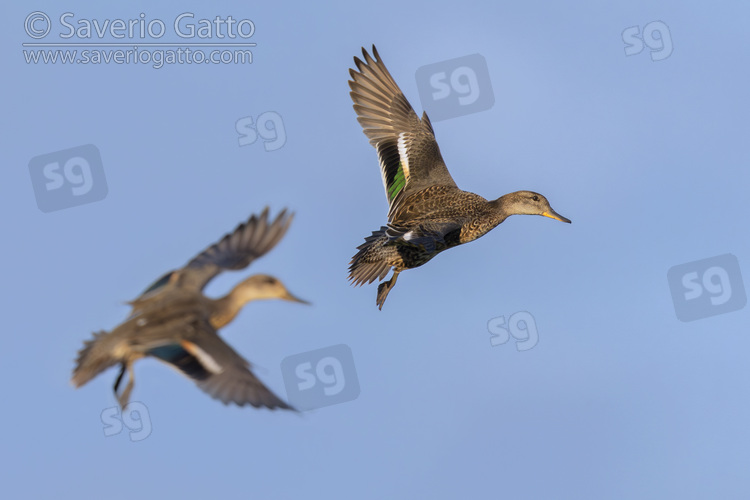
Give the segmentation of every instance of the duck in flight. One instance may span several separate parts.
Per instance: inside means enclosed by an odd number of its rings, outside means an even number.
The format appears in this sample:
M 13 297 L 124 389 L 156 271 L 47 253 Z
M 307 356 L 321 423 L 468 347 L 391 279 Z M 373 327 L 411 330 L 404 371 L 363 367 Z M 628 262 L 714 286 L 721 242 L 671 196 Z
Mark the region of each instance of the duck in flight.
M 355 286 L 383 280 L 392 268 L 392 279 L 379 284 L 376 303 L 380 310 L 402 271 L 423 265 L 442 251 L 480 238 L 513 214 L 541 215 L 566 223 L 572 222 L 554 211 L 543 195 L 529 191 L 518 191 L 490 200 L 458 188 L 444 163 L 429 119 L 426 112 L 419 118 L 390 74 L 373 45 L 372 56 L 363 48 L 363 59 L 353 58 L 357 69 L 350 69 L 350 94 L 357 119 L 378 155 L 385 192 L 389 204 L 388 223 L 367 237 L 350 262 L 349 278 Z
M 72 379 L 73 386 L 80 387 L 111 366 L 120 364 L 120 372 L 114 384 L 114 392 L 122 409 L 127 405 L 134 385 L 133 363 L 141 358 L 152 357 L 169 365 L 194 381 L 202 390 L 225 404 L 250 405 L 257 407 L 293 409 L 274 394 L 252 373 L 250 364 L 218 336 L 217 331 L 232 321 L 246 303 L 254 300 L 277 299 L 307 303 L 291 294 L 277 278 L 265 275 L 254 275 L 241 282 L 225 297 L 214 299 L 205 296 L 202 291 L 212 279 L 223 271 L 244 269 L 275 246 L 285 234 L 293 218 L 284 210 L 270 223 L 267 208 L 259 216 L 255 215 L 192 259 L 182 268 L 165 274 L 130 303 L 132 310 L 128 318 L 111 331 L 94 333 L 93 339 L 86 341 L 78 356 Z M 123 391 L 117 392 L 126 370 L 130 377 Z

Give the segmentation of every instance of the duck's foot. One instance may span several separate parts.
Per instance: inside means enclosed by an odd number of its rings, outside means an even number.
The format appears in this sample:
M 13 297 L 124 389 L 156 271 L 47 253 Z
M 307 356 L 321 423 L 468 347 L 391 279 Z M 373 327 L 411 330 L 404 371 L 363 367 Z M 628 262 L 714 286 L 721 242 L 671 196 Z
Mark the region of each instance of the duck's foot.
M 121 370 L 116 379 L 113 388 L 115 395 L 117 395 L 119 386 L 121 382 L 127 368 L 127 366 L 124 362 L 122 363 L 121 364 Z
M 129 401 L 130 394 L 134 385 L 134 373 L 132 363 L 121 363 L 122 369 L 115 382 L 114 391 L 122 410 L 124 410 Z M 129 379 L 123 391 L 118 396 L 117 392 L 123 376 L 126 370 L 128 371 Z
M 395 285 L 399 271 L 394 271 L 392 278 L 388 281 L 379 284 L 378 289 L 377 298 L 376 302 L 380 310 L 381 310 L 389 292 Z

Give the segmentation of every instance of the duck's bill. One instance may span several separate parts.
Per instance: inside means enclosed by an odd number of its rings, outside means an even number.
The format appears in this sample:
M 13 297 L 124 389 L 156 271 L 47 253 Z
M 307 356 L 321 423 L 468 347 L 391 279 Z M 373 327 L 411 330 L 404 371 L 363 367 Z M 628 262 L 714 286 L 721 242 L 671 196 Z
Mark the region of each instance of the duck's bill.
M 542 213 L 543 216 L 567 223 L 571 223 L 571 220 L 557 213 L 553 210 L 550 209 L 550 210 Z
M 288 292 L 287 293 L 283 298 L 285 300 L 291 301 L 308 305 L 311 305 L 311 302 L 307 301 L 295 296 Z

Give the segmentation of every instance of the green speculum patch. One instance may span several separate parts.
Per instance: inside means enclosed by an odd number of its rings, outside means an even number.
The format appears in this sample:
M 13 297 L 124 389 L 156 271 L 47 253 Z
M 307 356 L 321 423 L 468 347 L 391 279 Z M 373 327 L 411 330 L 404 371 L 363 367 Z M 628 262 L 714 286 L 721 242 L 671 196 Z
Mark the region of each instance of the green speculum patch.
M 401 162 L 399 162 L 398 169 L 395 176 L 393 180 L 388 188 L 388 192 L 389 200 L 392 201 L 404 187 L 406 182 L 404 173 Z

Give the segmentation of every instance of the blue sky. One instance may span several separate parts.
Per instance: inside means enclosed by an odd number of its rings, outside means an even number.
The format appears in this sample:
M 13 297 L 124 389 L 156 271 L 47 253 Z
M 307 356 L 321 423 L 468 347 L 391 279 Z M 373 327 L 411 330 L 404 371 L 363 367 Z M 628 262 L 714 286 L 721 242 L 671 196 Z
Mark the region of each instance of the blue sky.
M 160 7 L 141 2 L 110 7 L 83 2 L 38 2 L 32 7 L 6 7 L 2 21 L 6 171 L 3 184 L 6 334 L 0 338 L 5 386 L 2 488 L 8 498 L 252 496 L 256 498 L 746 498 L 749 493 L 748 308 L 739 303 L 719 315 L 703 303 L 704 317 L 684 323 L 677 317 L 667 273 L 671 267 L 732 254 L 746 277 L 750 272 L 746 203 L 749 191 L 747 7 L 736 2 L 707 6 L 632 1 L 605 5 L 593 2 L 529 2 L 504 5 L 380 2 L 362 6 L 301 3 L 294 7 L 226 2 L 208 8 L 195 1 Z M 75 353 L 94 330 L 114 328 L 129 312 L 124 304 L 164 272 L 178 266 L 266 205 L 297 212 L 291 229 L 275 250 L 243 272 L 222 274 L 207 291 L 217 297 L 254 271 L 275 275 L 312 306 L 278 302 L 251 303 L 222 334 L 277 394 L 287 397 L 280 363 L 287 357 L 342 344 L 350 347 L 361 392 L 356 399 L 296 414 L 222 406 L 164 365 L 150 359 L 137 364 L 133 400 L 144 404 L 151 432 L 141 441 L 128 428 L 108 437 L 100 415 L 115 406 L 112 369 L 77 391 L 68 383 Z M 490 109 L 432 123 L 444 158 L 458 186 L 491 199 L 523 188 L 543 193 L 571 225 L 540 217 L 512 217 L 482 239 L 440 255 L 423 267 L 403 273 L 381 312 L 375 307 L 375 285 L 353 289 L 346 280 L 348 262 L 363 238 L 385 223 L 387 209 L 375 153 L 354 118 L 347 82 L 352 57 L 373 43 L 418 114 L 423 108 L 415 75 L 420 67 L 478 53 L 485 58 L 495 102 Z M 230 16 L 253 21 L 253 64 L 175 64 L 156 69 L 147 64 L 26 64 L 22 44 L 35 41 L 23 29 L 32 11 L 45 12 L 54 24 L 47 41 L 61 42 L 59 16 L 68 11 L 77 20 L 160 19 L 169 28 L 179 14 L 193 12 L 195 20 Z M 99 150 L 107 188 L 104 199 L 46 213 L 39 209 L 28 167 L 33 158 L 90 144 Z M 534 348 L 518 351 L 515 338 L 493 347 L 488 322 L 528 311 L 539 334 Z M 269 112 L 282 119 L 286 142 L 265 147 L 263 138 L 240 147 L 237 122 Z M 640 33 L 656 20 L 673 48 L 668 57 L 650 47 L 627 57 L 623 31 Z M 734 272 L 733 294 L 747 286 Z M 170 32 L 157 42 L 182 42 Z

